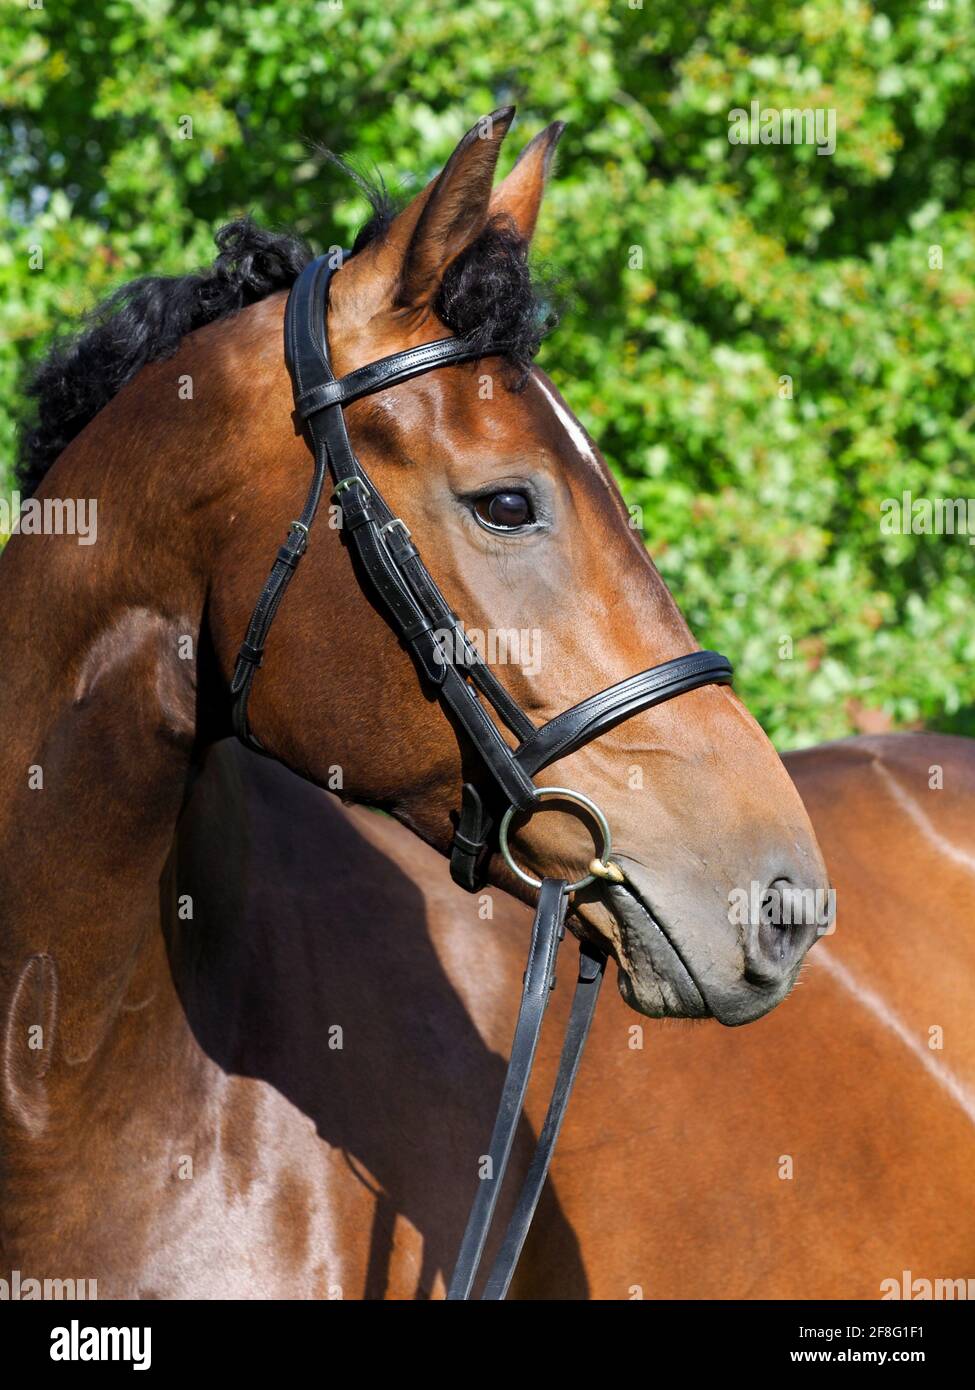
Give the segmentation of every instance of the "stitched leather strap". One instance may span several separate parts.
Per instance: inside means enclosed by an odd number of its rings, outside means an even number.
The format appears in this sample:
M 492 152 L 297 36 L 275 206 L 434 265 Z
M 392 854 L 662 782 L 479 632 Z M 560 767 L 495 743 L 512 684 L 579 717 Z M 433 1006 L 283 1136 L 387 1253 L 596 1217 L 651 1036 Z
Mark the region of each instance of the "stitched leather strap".
M 564 1038 L 557 1077 L 539 1139 L 514 1212 L 508 1225 L 502 1245 L 493 1264 L 482 1295 L 482 1300 L 503 1300 L 506 1296 L 543 1189 L 586 1043 L 598 999 L 606 961 L 606 956 L 583 941 L 580 945 L 579 971 L 569 1021 Z
M 261 753 L 265 751 L 249 729 L 247 717 L 248 700 L 255 673 L 263 661 L 264 644 L 281 602 L 307 546 L 307 537 L 319 505 L 325 478 L 324 464 L 316 464 L 311 487 L 301 514 L 291 525 L 253 612 L 245 638 L 239 651 L 230 687 L 232 700 L 232 722 L 235 734 L 254 751 Z
M 378 360 L 347 373 L 343 378 L 319 383 L 302 392 L 295 400 L 295 414 L 304 421 L 318 411 L 337 405 L 343 405 L 379 390 L 386 389 L 438 367 L 452 363 L 471 361 L 484 354 L 482 350 L 472 348 L 462 340 L 447 338 L 433 341 Z M 493 351 L 503 351 L 503 345 L 495 345 Z
M 712 651 L 699 651 L 679 657 L 630 677 L 600 692 L 557 716 L 534 732 L 516 751 L 515 758 L 532 775 L 592 740 L 620 721 L 703 685 L 715 683 L 731 684 L 734 672 L 727 659 Z
M 450 871 L 453 880 L 469 892 L 475 892 L 482 878 L 482 858 L 487 846 L 487 839 L 493 823 L 487 812 L 480 794 L 474 784 L 465 781 L 461 790 L 461 805 L 451 848 Z
M 318 467 L 325 465 L 331 473 L 342 510 L 342 525 L 393 625 L 414 656 L 422 675 L 434 686 L 474 744 L 493 779 L 507 799 L 526 810 L 535 800 L 534 787 L 476 694 L 479 687 L 520 738 L 533 728 L 460 632 L 456 619 L 421 560 L 403 524 L 391 513 L 351 449 L 340 401 L 329 404 L 317 403 L 306 419 L 306 430 Z M 324 328 L 330 270 L 321 271 L 315 262 L 302 273 L 289 298 L 286 319 L 287 358 L 292 369 L 297 410 L 310 388 L 306 385 L 312 374 L 327 384 L 334 382 Z M 468 344 L 442 339 L 428 354 L 414 348 L 385 359 L 360 372 L 353 393 L 360 396 L 449 361 L 468 361 L 474 356 Z M 435 633 L 451 631 L 449 649 L 445 651 Z M 306 333 L 316 339 L 313 351 L 305 341 Z
M 558 945 L 564 935 L 564 919 L 567 902 L 566 880 L 544 879 L 541 886 L 533 925 L 522 998 L 507 1071 L 487 1155 L 488 1173 L 482 1177 L 470 1214 L 447 1295 L 449 1301 L 465 1300 L 469 1297 L 490 1228 L 519 1120 L 544 1016 L 554 982 L 554 968 Z

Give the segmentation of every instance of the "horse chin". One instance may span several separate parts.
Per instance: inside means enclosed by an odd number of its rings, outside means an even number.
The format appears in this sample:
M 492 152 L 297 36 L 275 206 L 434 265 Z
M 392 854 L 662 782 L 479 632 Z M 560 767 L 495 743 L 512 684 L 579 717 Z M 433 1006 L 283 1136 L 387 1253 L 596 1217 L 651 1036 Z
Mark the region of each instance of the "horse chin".
M 620 929 L 621 948 L 619 955 L 618 987 L 625 1002 L 636 1011 L 650 1017 L 704 1018 L 713 1016 L 702 993 L 680 955 L 647 906 L 628 885 L 608 887 L 608 900 Z

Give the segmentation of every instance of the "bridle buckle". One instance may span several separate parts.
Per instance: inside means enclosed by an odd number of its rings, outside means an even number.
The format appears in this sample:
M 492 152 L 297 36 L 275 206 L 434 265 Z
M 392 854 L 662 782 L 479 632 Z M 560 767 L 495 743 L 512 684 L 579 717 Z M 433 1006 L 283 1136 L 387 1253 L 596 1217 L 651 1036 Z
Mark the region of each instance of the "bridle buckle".
M 335 487 L 331 495 L 333 500 L 338 498 L 345 492 L 355 485 L 365 488 L 364 480 L 356 474 L 341 480 Z
M 289 529 L 289 534 L 296 533 L 301 537 L 300 548 L 300 553 L 304 553 L 308 543 L 309 529 L 308 525 L 295 518 L 290 524 Z

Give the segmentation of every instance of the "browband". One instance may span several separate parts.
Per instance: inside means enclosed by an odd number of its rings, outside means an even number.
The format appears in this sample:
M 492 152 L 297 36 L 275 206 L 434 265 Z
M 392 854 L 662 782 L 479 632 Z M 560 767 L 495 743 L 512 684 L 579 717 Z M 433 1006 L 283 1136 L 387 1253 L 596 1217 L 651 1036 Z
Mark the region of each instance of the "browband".
M 318 411 L 337 405 L 343 405 L 379 390 L 386 389 L 433 369 L 450 363 L 470 361 L 484 355 L 483 351 L 454 338 L 435 341 L 391 355 L 353 370 L 340 379 L 320 383 L 303 392 L 295 401 L 295 414 L 304 421 Z M 496 345 L 491 350 L 497 352 L 503 350 Z

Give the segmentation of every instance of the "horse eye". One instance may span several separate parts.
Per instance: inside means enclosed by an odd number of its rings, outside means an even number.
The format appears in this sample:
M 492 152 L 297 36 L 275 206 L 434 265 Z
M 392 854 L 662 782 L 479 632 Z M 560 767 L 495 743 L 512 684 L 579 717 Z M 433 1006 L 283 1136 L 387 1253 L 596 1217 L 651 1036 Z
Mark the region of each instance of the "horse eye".
M 474 507 L 479 518 L 490 526 L 496 529 L 518 529 L 531 523 L 534 519 L 529 499 L 525 494 L 512 491 L 503 491 L 478 499 Z

